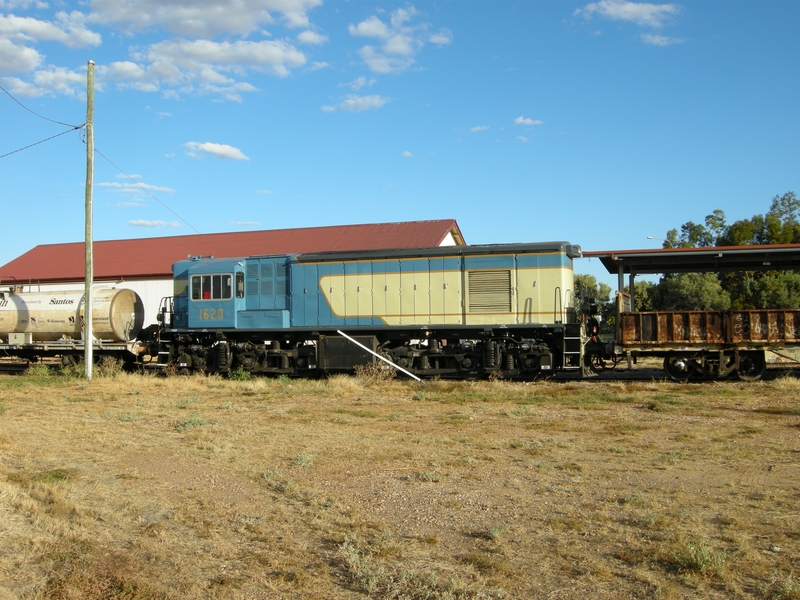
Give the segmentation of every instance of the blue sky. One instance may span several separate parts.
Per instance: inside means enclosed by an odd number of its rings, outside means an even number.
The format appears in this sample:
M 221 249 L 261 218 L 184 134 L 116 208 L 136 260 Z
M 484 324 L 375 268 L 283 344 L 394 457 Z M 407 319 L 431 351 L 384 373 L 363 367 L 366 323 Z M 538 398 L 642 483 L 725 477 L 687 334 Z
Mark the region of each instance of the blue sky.
M 95 159 L 94 239 L 109 239 L 378 222 L 456 218 L 469 244 L 568 240 L 590 250 L 658 247 L 667 230 L 723 208 L 730 222 L 767 211 L 773 196 L 800 189 L 800 1 L 708 1 L 655 3 L 608 0 L 379 2 L 303 0 L 90 0 L 84 1 L 0 0 L 0 85 L 19 102 L 41 116 L 77 126 L 85 122 L 86 63 L 95 61 L 95 147 L 103 154 Z M 78 130 L 0 159 L 3 224 L 0 265 L 39 244 L 80 241 L 84 231 L 85 148 Z M 69 129 L 33 115 L 0 91 L 0 156 Z M 581 260 L 576 271 L 602 275 L 600 265 Z

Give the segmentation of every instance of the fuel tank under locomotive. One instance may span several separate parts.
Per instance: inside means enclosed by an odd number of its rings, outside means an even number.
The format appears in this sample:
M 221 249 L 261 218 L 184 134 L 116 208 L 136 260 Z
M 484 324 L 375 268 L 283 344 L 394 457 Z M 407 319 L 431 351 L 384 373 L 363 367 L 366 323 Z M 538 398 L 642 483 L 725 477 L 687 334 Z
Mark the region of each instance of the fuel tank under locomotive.
M 84 294 L 79 291 L 61 291 L 57 292 L 30 292 L 14 293 L 6 292 L 0 295 L 0 342 L 8 343 L 9 333 L 29 333 L 34 342 L 55 341 L 64 338 L 81 339 L 84 314 Z M 135 291 L 129 289 L 97 288 L 93 290 L 92 319 L 94 339 L 107 341 L 126 342 L 135 339 L 141 331 L 144 319 L 144 307 L 141 299 Z

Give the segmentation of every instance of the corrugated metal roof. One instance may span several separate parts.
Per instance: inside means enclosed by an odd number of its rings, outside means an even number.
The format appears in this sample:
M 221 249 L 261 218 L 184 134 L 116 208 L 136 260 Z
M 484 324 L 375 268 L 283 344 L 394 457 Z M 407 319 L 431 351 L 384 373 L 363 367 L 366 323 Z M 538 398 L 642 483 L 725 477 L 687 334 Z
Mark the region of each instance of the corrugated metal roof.
M 783 244 L 781 245 L 761 245 L 685 248 L 670 248 L 635 250 L 583 251 L 584 258 L 598 258 L 611 274 L 618 274 L 621 268 L 623 273 L 650 274 L 693 272 L 788 270 L 800 268 L 800 244 Z
M 216 257 L 245 257 L 254 255 L 410 248 L 438 246 L 451 234 L 458 244 L 463 245 L 463 238 L 455 220 L 430 220 L 409 222 L 351 225 L 179 236 L 122 240 L 94 241 L 94 276 L 97 280 L 122 278 L 133 279 L 171 277 L 171 264 L 190 255 L 212 255 Z M 51 282 L 80 281 L 84 279 L 84 242 L 38 246 L 0 268 L 0 279 L 4 282 L 13 277 L 19 282 L 38 281 L 42 283 Z

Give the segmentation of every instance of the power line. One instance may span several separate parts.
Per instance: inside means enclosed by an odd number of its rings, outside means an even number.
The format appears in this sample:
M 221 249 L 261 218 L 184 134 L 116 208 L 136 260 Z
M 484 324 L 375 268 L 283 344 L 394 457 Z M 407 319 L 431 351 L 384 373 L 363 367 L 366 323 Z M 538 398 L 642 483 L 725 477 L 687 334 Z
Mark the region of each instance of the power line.
M 65 123 L 45 117 L 35 112 L 24 105 L 0 84 L 0 89 L 22 108 L 41 119 L 72 128 L 67 131 L 58 134 L 19 149 L 0 156 L 1 159 L 21 151 L 50 140 L 75 130 L 84 128 L 85 124 L 77 126 Z M 152 193 L 126 173 L 98 150 L 95 147 L 94 151 L 103 158 L 144 192 L 183 222 L 198 234 L 202 233 L 155 196 Z
M 43 116 L 35 112 L 29 108 L 24 105 L 18 100 L 0 84 L 0 89 L 7 95 L 16 103 L 25 110 L 38 117 L 47 121 L 75 129 L 83 128 L 83 125 L 77 126 L 70 124 L 65 123 L 52 119 Z
M 184 219 L 177 213 L 160 200 L 132 177 L 126 173 L 98 150 L 96 147 L 95 152 L 103 158 L 144 192 L 160 204 L 198 234 L 202 233 Z
M 65 131 L 47 138 L 24 147 L 5 154 L 0 156 L 0 160 L 1 159 L 43 143 L 65 134 L 69 133 L 78 129 L 81 129 L 85 126 L 81 125 L 82 126 L 72 126 L 71 125 L 72 129 Z

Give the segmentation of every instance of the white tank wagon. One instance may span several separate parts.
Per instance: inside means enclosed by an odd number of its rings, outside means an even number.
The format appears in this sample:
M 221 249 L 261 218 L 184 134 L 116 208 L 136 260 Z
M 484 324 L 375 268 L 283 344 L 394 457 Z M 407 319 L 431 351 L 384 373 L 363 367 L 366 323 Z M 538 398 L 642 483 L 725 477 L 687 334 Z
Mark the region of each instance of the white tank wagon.
M 79 291 L 61 291 L 57 292 L 5 292 L 0 294 L 0 343 L 13 343 L 11 334 L 24 334 L 26 343 L 83 340 L 84 294 Z M 137 338 L 142 329 L 144 317 L 144 306 L 138 294 L 131 289 L 97 288 L 93 290 L 92 319 L 93 337 L 103 342 L 129 342 Z

